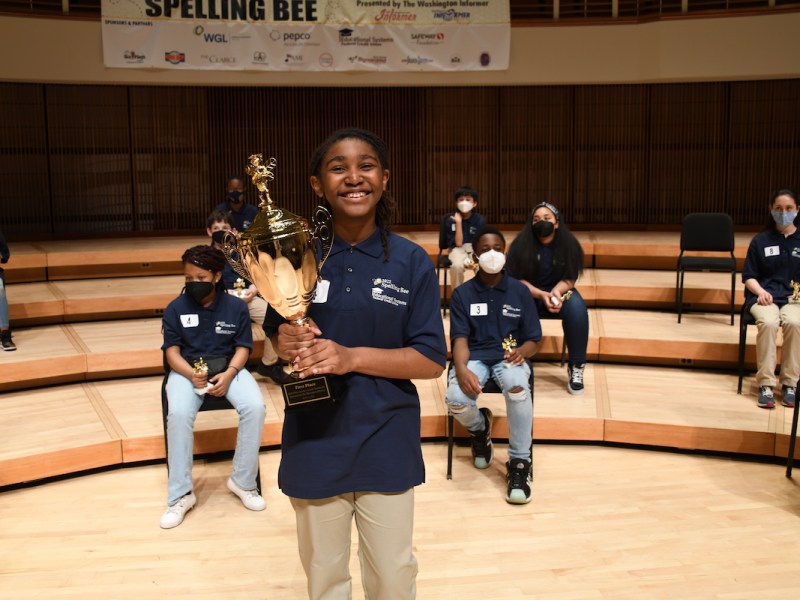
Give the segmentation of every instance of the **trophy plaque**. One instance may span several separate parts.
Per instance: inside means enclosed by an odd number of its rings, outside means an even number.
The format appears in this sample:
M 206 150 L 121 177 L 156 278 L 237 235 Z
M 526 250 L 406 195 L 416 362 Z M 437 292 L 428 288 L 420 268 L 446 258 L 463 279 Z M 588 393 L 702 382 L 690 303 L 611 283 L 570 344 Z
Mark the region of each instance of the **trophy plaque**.
M 793 290 L 793 294 L 787 299 L 790 304 L 800 304 L 800 282 L 796 282 L 793 280 L 789 282 Z
M 259 212 L 250 227 L 239 233 L 227 232 L 222 245 L 225 257 L 237 273 L 254 284 L 260 296 L 293 326 L 308 326 L 307 310 L 312 299 L 322 266 L 330 251 L 333 240 L 332 217 L 322 205 L 317 207 L 312 219 L 313 230 L 306 220 L 276 206 L 271 199 L 268 182 L 274 179 L 275 159 L 271 158 L 265 163 L 262 154 L 254 154 L 248 158 L 247 173 L 258 190 L 259 200 Z M 291 372 L 293 380 L 281 385 L 286 407 L 290 408 L 333 400 L 327 376 L 310 376 L 300 380 L 298 372 Z

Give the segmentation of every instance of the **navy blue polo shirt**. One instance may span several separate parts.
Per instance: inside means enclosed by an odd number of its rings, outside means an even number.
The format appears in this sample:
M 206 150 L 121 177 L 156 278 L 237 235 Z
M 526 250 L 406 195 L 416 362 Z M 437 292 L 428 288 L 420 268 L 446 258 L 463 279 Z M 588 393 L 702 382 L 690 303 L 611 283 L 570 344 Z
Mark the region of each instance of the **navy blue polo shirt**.
M 462 220 L 463 243 L 472 243 L 474 236 L 486 223 L 483 216 L 473 211 L 469 218 Z M 449 225 L 447 237 L 448 248 L 455 248 L 455 223 L 451 218 Z M 456 213 L 450 213 L 450 218 Z
M 281 462 L 278 475 L 278 485 L 288 496 L 307 499 L 324 498 L 357 491 L 400 492 L 422 483 L 425 476 L 420 444 L 420 402 L 415 386 L 409 379 L 390 379 L 354 373 L 329 377 L 336 402 L 285 413 Z M 346 347 L 412 348 L 439 365 L 446 365 L 446 346 L 440 311 L 440 293 L 433 263 L 420 246 L 400 236 L 388 233 L 389 261 L 385 262 L 380 233 L 377 229 L 368 239 L 354 247 L 337 238 L 321 272 L 322 280 L 307 313 L 321 329 L 322 336 Z M 270 306 L 264 326 L 270 336 L 284 319 Z
M 182 294 L 170 303 L 164 313 L 162 324 L 164 341 L 162 351 L 172 346 L 179 346 L 182 357 L 186 360 L 209 356 L 233 356 L 237 347 L 241 346 L 252 350 L 253 343 L 249 312 L 246 304 L 240 299 L 226 293 L 218 286 L 215 298 L 208 307 L 203 307 L 186 294 Z
M 244 202 L 238 212 L 232 209 L 230 202 L 225 202 L 216 206 L 214 210 L 229 213 L 238 232 L 243 232 L 252 224 L 259 211 L 257 207 Z
M 763 288 L 773 296 L 773 302 L 780 307 L 786 304 L 793 292 L 790 281 L 800 282 L 800 230 L 796 230 L 793 234 L 786 236 L 774 230 L 770 229 L 757 234 L 751 241 L 746 257 L 742 273 L 742 281 L 755 278 Z M 747 308 L 751 306 L 757 301 L 757 296 L 745 288 L 745 300 Z
M 463 338 L 467 340 L 470 352 L 470 359 L 494 363 L 504 359 L 502 341 L 509 335 L 513 336 L 519 346 L 528 341 L 540 342 L 542 336 L 542 332 L 537 310 L 530 292 L 523 284 L 504 273 L 499 283 L 493 287 L 489 287 L 477 276 L 455 289 L 450 303 L 450 336 L 452 340 Z

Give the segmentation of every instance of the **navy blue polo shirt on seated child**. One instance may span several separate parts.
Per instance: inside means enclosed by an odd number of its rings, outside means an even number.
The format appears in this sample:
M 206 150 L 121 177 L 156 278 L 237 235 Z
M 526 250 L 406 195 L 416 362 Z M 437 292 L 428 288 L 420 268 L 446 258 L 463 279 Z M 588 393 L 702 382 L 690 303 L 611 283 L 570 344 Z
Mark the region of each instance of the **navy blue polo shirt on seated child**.
M 240 233 L 246 230 L 254 221 L 260 210 L 251 204 L 243 203 L 239 211 L 234 211 L 230 202 L 224 202 L 217 205 L 214 210 L 229 213 L 236 229 Z
M 328 376 L 335 401 L 286 412 L 283 429 L 281 460 L 277 485 L 290 497 L 314 499 L 364 491 L 387 493 L 404 491 L 424 482 L 425 475 L 420 443 L 420 403 L 416 388 L 409 379 L 392 379 L 354 373 Z M 307 315 L 321 328 L 322 336 L 346 347 L 366 347 L 386 349 L 412 348 L 442 367 L 446 361 L 446 345 L 440 311 L 440 290 L 433 263 L 422 247 L 404 238 L 388 232 L 389 261 L 385 261 L 380 231 L 376 230 L 369 238 L 353 247 L 337 237 L 321 271 L 322 282 L 318 285 Z M 270 306 L 263 327 L 271 337 L 284 319 Z
M 750 243 L 742 272 L 742 282 L 751 279 L 756 279 L 762 287 L 773 296 L 773 302 L 778 306 L 784 306 L 788 301 L 788 297 L 794 293 L 790 281 L 800 282 L 800 229 L 786 236 L 775 230 L 770 229 L 757 234 Z M 757 296 L 745 288 L 745 303 L 748 308 L 757 302 Z
M 504 359 L 503 340 L 510 334 L 517 342 L 517 347 L 528 341 L 540 342 L 542 336 L 542 332 L 537 310 L 529 290 L 520 282 L 504 273 L 502 279 L 493 287 L 487 286 L 478 275 L 455 289 L 451 298 L 450 335 L 451 339 L 466 338 L 470 351 L 470 360 L 479 360 L 492 364 Z
M 181 356 L 188 361 L 201 357 L 216 356 L 233 356 L 236 347 L 241 346 L 252 350 L 253 344 L 251 324 L 247 304 L 237 297 L 225 293 L 221 286 L 217 286 L 215 298 L 208 307 L 204 307 L 186 294 L 182 294 L 170 303 L 164 313 L 162 324 L 164 340 L 162 351 L 172 346 L 179 346 Z
M 485 219 L 482 215 L 474 212 L 467 219 L 462 218 L 461 224 L 463 235 L 463 243 L 472 243 L 475 234 L 486 224 Z M 455 230 L 456 224 L 451 218 L 447 236 L 447 247 L 451 248 L 455 247 Z M 453 217 L 455 213 L 450 213 L 449 217 Z

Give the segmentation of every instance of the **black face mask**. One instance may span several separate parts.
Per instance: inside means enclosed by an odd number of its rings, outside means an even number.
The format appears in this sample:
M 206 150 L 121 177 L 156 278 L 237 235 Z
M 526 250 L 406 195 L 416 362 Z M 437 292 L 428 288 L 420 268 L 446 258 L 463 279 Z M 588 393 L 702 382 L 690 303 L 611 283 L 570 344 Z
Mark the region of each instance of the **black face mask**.
M 227 195 L 230 202 L 234 204 L 242 203 L 243 192 L 239 191 L 228 191 Z
M 199 304 L 201 304 L 203 299 L 210 295 L 214 289 L 214 284 L 211 282 L 200 281 L 200 282 L 193 281 L 191 282 L 186 282 L 185 286 L 187 294 L 191 297 Z
M 221 230 L 213 231 L 211 236 L 213 241 L 218 245 L 222 245 L 225 235 L 229 231 Z
M 553 222 L 549 221 L 538 221 L 532 225 L 533 232 L 537 237 L 542 238 L 547 237 L 553 233 L 555 227 Z

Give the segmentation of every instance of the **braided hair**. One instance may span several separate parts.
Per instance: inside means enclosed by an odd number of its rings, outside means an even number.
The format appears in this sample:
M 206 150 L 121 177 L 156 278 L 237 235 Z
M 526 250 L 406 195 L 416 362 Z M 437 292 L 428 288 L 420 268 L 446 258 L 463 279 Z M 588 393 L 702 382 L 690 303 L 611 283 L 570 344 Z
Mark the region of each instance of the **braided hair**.
M 357 128 L 343 128 L 332 133 L 314 152 L 310 161 L 310 175 L 320 178 L 322 162 L 326 154 L 335 143 L 345 139 L 358 139 L 370 145 L 376 153 L 382 168 L 388 170 L 388 149 L 384 141 L 371 131 Z M 388 236 L 389 230 L 394 221 L 396 210 L 396 205 L 394 200 L 387 190 L 384 190 L 382 196 L 376 205 L 375 223 L 380 232 L 381 240 L 384 253 L 384 263 L 389 261 L 389 251 Z M 330 210 L 330 204 L 324 198 L 324 205 Z
M 221 272 L 224 268 L 226 261 L 224 254 L 217 248 L 207 245 L 199 245 L 187 249 L 183 254 L 181 260 L 183 265 L 190 263 L 202 269 L 215 273 Z

